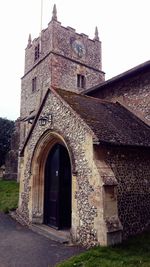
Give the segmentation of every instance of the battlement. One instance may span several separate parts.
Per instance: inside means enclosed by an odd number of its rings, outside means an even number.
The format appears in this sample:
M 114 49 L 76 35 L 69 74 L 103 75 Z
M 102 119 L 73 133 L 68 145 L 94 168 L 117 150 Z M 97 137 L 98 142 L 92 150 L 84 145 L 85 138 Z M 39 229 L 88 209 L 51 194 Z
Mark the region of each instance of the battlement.
M 99 41 L 99 39 L 95 39 L 95 35 L 92 40 L 90 37 L 89 39 L 89 36 L 87 34 L 83 33 L 78 33 L 75 28 L 69 27 L 71 26 L 66 26 L 66 27 L 61 24 L 62 23 L 58 21 L 54 21 L 58 23 L 57 24 L 61 26 L 62 29 L 68 30 L 73 33 L 74 33 L 80 37 L 82 38 L 82 37 L 89 40 L 90 41 Z M 50 26 L 51 28 L 51 24 L 53 23 L 53 20 L 52 20 L 48 23 L 48 27 L 44 29 L 42 29 L 41 34 L 44 37 L 46 30 L 47 32 Z M 34 38 L 33 41 L 30 42 L 32 42 L 31 45 L 32 46 L 33 43 L 39 41 L 40 41 L 41 36 Z M 30 47 L 28 47 L 28 44 L 26 48 L 29 49 Z
M 93 40 L 89 38 L 89 36 L 83 33 L 77 33 L 75 29 L 69 26 L 65 27 L 57 20 L 57 13 L 56 6 L 54 6 L 52 18 L 47 27 L 41 31 L 40 36 L 32 40 L 31 35 L 29 35 L 28 43 L 25 52 L 25 70 L 22 78 L 21 103 L 21 118 L 26 118 L 25 122 L 26 125 L 32 111 L 37 111 L 38 108 L 48 88 L 52 86 L 79 93 L 104 81 L 104 72 L 102 71 L 101 56 L 101 42 L 99 41 L 97 28 L 95 31 L 95 35 Z M 22 135 L 21 139 L 23 140 L 28 130 L 28 126 L 26 126 L 24 131 L 22 127 Z
M 39 61 L 43 58 L 50 53 L 56 53 L 62 56 L 68 57 L 71 60 L 79 61 L 83 64 L 91 66 L 93 68 L 102 71 L 101 56 L 101 43 L 96 35 L 95 35 L 93 40 L 89 38 L 89 36 L 83 33 L 77 33 L 75 29 L 69 26 L 65 27 L 60 24 L 62 23 L 57 20 L 56 10 L 55 11 L 51 20 L 48 24 L 47 28 L 42 30 L 40 36 L 32 40 L 30 35 L 29 37 L 25 55 L 25 74 L 29 72 L 37 63 Z

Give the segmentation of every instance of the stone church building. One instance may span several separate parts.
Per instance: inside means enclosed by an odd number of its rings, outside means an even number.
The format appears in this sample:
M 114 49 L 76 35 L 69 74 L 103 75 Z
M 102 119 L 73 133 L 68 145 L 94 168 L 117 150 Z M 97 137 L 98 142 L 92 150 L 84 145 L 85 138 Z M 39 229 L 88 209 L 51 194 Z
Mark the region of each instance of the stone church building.
M 30 34 L 25 53 L 25 72 L 22 78 L 21 101 L 20 147 L 19 168 L 20 191 L 19 204 L 16 215 L 28 225 L 36 225 L 53 229 L 58 235 L 66 230 L 72 241 L 86 246 L 101 245 L 108 245 L 118 243 L 129 236 L 143 231 L 148 228 L 150 221 L 150 116 L 150 62 L 147 62 L 112 79 L 105 81 L 105 75 L 102 69 L 101 44 L 96 27 L 94 40 L 83 34 L 78 34 L 72 27 L 63 27 L 57 19 L 56 5 L 54 6 L 52 18 L 46 29 L 42 30 L 40 37 L 32 40 Z

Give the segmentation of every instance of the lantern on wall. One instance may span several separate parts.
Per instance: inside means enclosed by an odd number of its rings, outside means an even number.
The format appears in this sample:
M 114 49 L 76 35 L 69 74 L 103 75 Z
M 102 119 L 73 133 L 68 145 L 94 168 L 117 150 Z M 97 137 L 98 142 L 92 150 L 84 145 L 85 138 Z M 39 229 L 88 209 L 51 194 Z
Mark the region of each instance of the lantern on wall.
M 44 126 L 48 123 L 50 122 L 51 124 L 52 120 L 52 115 L 50 114 L 48 115 L 44 115 L 40 116 L 39 120 L 39 124 L 40 126 Z

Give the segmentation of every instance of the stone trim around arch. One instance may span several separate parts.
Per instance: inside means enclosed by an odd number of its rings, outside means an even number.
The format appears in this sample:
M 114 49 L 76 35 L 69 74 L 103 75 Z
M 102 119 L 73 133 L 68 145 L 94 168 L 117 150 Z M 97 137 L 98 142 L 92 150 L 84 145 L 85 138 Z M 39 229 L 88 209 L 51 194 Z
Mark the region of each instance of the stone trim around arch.
M 105 191 L 103 187 L 103 181 L 101 173 L 99 169 L 103 163 L 103 158 L 98 158 L 96 161 L 94 155 L 95 146 L 93 146 L 93 134 L 89 128 L 76 113 L 71 110 L 70 107 L 55 95 L 54 96 L 53 92 L 48 94 L 44 104 L 40 111 L 40 117 L 44 114 L 51 114 L 53 119 L 52 122 L 48 122 L 45 126 L 40 126 L 37 119 L 34 123 L 32 130 L 24 148 L 24 153 L 21 154 L 19 166 L 20 176 L 20 188 L 18 214 L 28 225 L 34 222 L 38 222 L 42 223 L 43 209 L 42 189 L 44 164 L 45 164 L 44 157 L 47 156 L 51 146 L 57 142 L 62 142 L 68 150 L 70 156 L 72 167 L 72 220 L 71 235 L 74 242 L 90 247 L 98 244 L 105 245 L 114 243 L 114 238 L 112 238 L 119 229 L 115 229 L 115 234 L 114 232 L 109 234 L 110 230 L 107 226 L 110 221 L 110 214 L 106 214 L 105 209 L 105 205 L 107 201 L 107 196 L 105 199 Z M 118 219 L 118 213 L 116 205 L 116 200 L 115 198 L 113 204 L 115 207 L 114 211 L 115 219 L 115 224 Z M 119 241 L 120 243 L 120 233 L 118 238 L 115 237 L 115 243 Z M 100 146 L 96 146 L 98 150 L 102 151 Z M 111 234 L 110 241 L 108 240 L 110 235 Z M 36 180 L 38 176 L 40 180 Z
M 64 136 L 56 131 L 47 129 L 39 137 L 35 142 L 34 137 L 26 148 L 24 154 L 21 178 L 20 201 L 18 210 L 18 214 L 29 224 L 37 223 L 42 224 L 44 220 L 44 170 L 48 154 L 52 147 L 57 143 L 63 144 L 66 148 L 70 157 L 70 161 L 72 169 L 72 222 L 70 232 L 72 240 L 85 246 L 93 246 L 98 244 L 105 245 L 117 243 L 121 241 L 121 230 L 117 214 L 116 200 L 114 197 L 114 202 L 112 203 L 114 212 L 112 217 L 105 210 L 107 204 L 108 207 L 109 201 L 106 200 L 109 198 L 109 193 L 103 181 L 101 171 L 105 164 L 101 158 L 96 159 L 93 153 L 92 139 L 90 135 L 87 135 L 83 143 L 81 143 L 78 151 L 75 150 L 77 143 L 72 143 L 70 139 L 65 140 Z M 109 228 L 110 219 L 112 224 L 117 224 L 117 229 L 113 230 Z M 31 152 L 31 144 L 34 145 Z M 112 185 L 112 189 L 116 186 Z
M 47 158 L 48 155 L 53 146 L 57 143 L 61 144 L 65 146 L 68 152 L 70 159 L 72 170 L 74 169 L 72 166 L 72 160 L 70 150 L 67 145 L 64 139 L 58 134 L 54 132 L 48 131 L 46 131 L 38 141 L 33 154 L 31 164 L 32 184 L 31 191 L 32 207 L 30 212 L 31 212 L 30 216 L 32 223 L 37 223 L 42 224 L 43 222 L 44 208 L 44 174 L 45 166 Z

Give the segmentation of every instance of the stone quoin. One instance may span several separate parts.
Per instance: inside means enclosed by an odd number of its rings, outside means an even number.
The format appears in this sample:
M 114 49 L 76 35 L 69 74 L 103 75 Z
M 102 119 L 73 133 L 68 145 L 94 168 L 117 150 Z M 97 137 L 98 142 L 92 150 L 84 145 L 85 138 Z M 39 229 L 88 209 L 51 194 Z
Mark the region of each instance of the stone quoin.
M 96 26 L 94 40 L 83 34 L 78 34 L 72 27 L 63 27 L 57 18 L 57 9 L 54 5 L 52 18 L 46 29 L 42 30 L 40 37 L 33 40 L 30 34 L 25 52 L 25 72 L 22 78 L 21 97 L 20 132 L 20 146 L 18 176 L 20 182 L 19 205 L 16 212 L 17 219 L 28 225 L 46 225 L 59 231 L 67 230 L 72 242 L 88 247 L 98 245 L 111 245 L 119 243 L 125 238 L 143 231 L 149 227 L 150 221 L 149 211 L 150 207 L 150 129 L 149 125 L 150 111 L 149 107 L 150 85 L 149 77 L 150 67 L 149 61 L 123 74 L 109 80 L 105 82 L 105 75 L 102 68 L 101 43 Z

